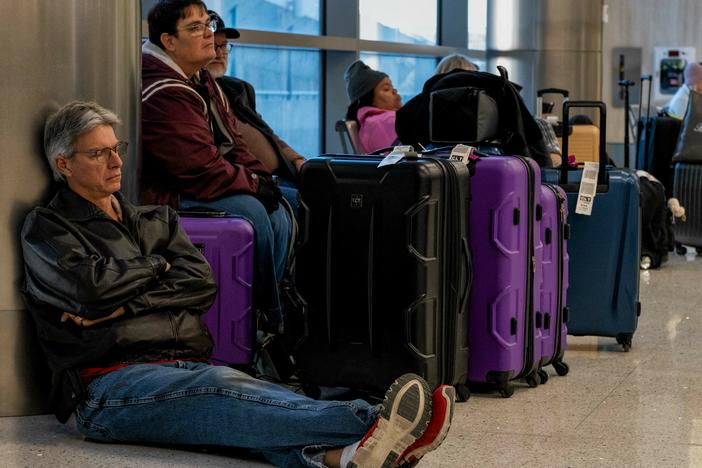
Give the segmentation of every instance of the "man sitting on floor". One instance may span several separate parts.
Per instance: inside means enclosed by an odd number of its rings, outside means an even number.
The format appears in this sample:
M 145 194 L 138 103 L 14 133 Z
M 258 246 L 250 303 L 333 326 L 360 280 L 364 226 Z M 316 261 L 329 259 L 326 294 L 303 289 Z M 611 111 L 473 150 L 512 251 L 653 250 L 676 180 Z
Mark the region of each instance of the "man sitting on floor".
M 217 289 L 206 261 L 179 226 L 177 213 L 169 206 L 133 206 L 120 194 L 122 159 L 128 144 L 117 140 L 113 127 L 119 122 L 116 115 L 94 103 L 72 101 L 47 120 L 44 141 L 46 157 L 60 187 L 47 207 L 37 207 L 27 215 L 21 234 L 25 266 L 24 299 L 38 327 L 39 338 L 53 373 L 52 403 L 58 419 L 65 423 L 74 412 L 79 432 L 93 440 L 116 443 L 142 443 L 238 447 L 261 453 L 276 466 L 384 467 L 412 464 L 443 441 L 450 426 L 455 398 L 453 387 L 441 386 L 431 394 L 424 379 L 410 374 L 399 377 L 388 390 L 380 407 L 362 401 L 317 401 L 227 367 L 210 365 L 212 337 L 200 318 L 212 304 Z

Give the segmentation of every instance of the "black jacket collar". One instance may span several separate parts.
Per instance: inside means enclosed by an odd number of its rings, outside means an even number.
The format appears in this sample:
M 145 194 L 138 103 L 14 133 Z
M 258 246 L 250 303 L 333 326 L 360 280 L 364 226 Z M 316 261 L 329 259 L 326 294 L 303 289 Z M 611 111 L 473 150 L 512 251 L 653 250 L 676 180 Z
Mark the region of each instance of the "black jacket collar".
M 82 197 L 65 185 L 62 185 L 59 189 L 47 207 L 60 213 L 66 218 L 72 220 L 83 220 L 99 218 L 108 218 L 106 213 L 91 202 Z M 124 217 L 126 217 L 132 212 L 131 207 L 120 192 L 115 192 L 114 195 L 122 207 Z

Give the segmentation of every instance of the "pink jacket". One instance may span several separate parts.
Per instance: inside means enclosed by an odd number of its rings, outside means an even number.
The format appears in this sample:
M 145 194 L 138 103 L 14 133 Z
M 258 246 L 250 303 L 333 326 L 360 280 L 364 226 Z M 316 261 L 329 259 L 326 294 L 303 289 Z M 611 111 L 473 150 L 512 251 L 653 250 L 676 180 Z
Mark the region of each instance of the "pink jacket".
M 359 122 L 359 138 L 365 152 L 369 153 L 378 149 L 394 145 L 398 138 L 395 129 L 395 123 L 396 111 L 367 106 L 359 109 L 357 114 L 357 118 Z

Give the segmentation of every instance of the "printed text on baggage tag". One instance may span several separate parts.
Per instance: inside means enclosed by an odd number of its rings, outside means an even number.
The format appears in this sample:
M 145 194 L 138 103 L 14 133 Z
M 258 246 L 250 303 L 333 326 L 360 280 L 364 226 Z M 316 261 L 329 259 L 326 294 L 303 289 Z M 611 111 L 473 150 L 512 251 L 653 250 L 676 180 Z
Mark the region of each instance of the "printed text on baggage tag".
M 452 150 L 449 159 L 451 160 L 463 162 L 464 164 L 468 164 L 471 156 L 475 150 L 475 148 L 471 146 L 461 144 L 457 144 Z
M 579 214 L 590 216 L 591 214 L 597 187 L 597 183 L 599 170 L 599 163 L 595 162 L 585 162 L 583 173 L 581 180 L 575 212 Z

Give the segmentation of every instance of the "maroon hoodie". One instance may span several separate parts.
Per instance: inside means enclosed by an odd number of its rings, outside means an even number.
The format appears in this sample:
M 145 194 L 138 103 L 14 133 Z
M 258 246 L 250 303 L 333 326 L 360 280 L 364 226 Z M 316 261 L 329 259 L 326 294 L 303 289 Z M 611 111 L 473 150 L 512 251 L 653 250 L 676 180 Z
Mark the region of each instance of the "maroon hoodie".
M 252 155 L 237 128 L 235 118 L 229 110 L 229 104 L 219 87 L 205 69 L 189 79 L 164 51 L 147 41 L 142 48 L 142 157 L 141 202 L 145 204 L 167 204 L 177 209 L 181 195 L 200 200 L 208 200 L 239 193 L 256 194 L 260 178 L 270 179 L 271 175 L 264 165 Z

